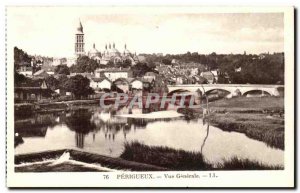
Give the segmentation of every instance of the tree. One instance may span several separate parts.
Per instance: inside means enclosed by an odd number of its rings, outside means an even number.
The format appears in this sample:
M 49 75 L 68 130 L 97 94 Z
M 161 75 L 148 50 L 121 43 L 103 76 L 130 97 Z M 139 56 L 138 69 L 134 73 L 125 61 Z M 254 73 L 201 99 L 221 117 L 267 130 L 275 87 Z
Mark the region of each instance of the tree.
M 136 77 L 140 77 L 144 76 L 146 72 L 153 71 L 153 68 L 151 68 L 145 63 L 138 63 L 131 68 L 131 69 L 133 72 L 133 76 Z
M 64 65 L 58 65 L 57 67 L 56 65 L 55 71 L 54 69 L 55 74 L 61 74 L 70 75 L 70 70 L 68 66 Z
M 58 80 L 58 88 L 62 89 L 67 90 L 66 84 L 69 79 L 67 76 L 68 75 L 63 74 L 59 76 L 57 80 Z
M 59 81 L 55 78 L 52 76 L 48 76 L 45 80 L 47 85 L 51 90 L 55 90 L 59 88 Z
M 133 62 L 129 59 L 126 59 L 122 62 L 121 67 L 126 68 L 130 67 L 132 63 Z
M 162 63 L 166 65 L 171 65 L 171 60 L 169 59 L 162 59 Z
M 83 97 L 89 96 L 88 95 L 93 93 L 93 89 L 89 86 L 90 82 L 88 78 L 86 78 L 81 75 L 76 75 L 70 78 L 65 82 L 64 86 L 66 89 L 68 91 L 73 93 L 76 99 L 80 99 Z
M 78 73 L 90 72 L 94 72 L 99 66 L 99 65 L 96 60 L 91 59 L 87 56 L 82 56 L 78 58 L 75 65 L 72 66 L 70 70 L 73 72 Z
M 24 83 L 30 79 L 26 77 L 22 74 L 19 74 L 16 70 L 14 73 L 14 82 L 15 86 L 18 86 L 22 84 L 23 83 Z
M 20 49 L 16 47 L 14 47 L 14 66 L 16 70 L 18 68 L 20 64 L 26 63 L 30 64 L 32 59 L 31 58 L 28 54 L 21 49 Z

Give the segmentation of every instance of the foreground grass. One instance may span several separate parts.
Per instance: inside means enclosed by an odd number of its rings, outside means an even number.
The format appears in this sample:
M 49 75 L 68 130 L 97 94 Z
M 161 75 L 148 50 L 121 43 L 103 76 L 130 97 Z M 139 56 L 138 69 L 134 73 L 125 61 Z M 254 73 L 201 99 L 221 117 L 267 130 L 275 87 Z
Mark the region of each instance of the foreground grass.
M 183 150 L 179 150 L 173 149 L 166 147 L 154 147 L 145 145 L 138 142 L 134 142 L 130 143 L 126 143 L 124 152 L 122 153 L 120 157 L 126 160 L 145 163 L 158 166 L 167 168 L 173 170 L 207 170 L 212 168 L 212 166 L 204 161 L 204 159 L 202 155 L 198 153 L 194 152 L 188 152 Z
M 224 162 L 222 163 L 217 164 L 216 169 L 225 170 L 281 170 L 285 169 L 281 166 L 268 166 L 261 163 L 260 162 L 247 159 L 240 159 L 236 157 L 234 157 L 228 160 L 224 160 Z
M 214 165 L 206 161 L 203 156 L 200 152 L 191 152 L 164 147 L 150 146 L 145 145 L 138 142 L 125 143 L 125 148 L 123 152 L 120 157 L 126 160 L 144 163 L 158 166 L 170 169 L 171 170 L 179 170 L 184 171 L 195 170 L 193 171 L 202 170 L 278 170 L 284 168 L 280 166 L 271 166 L 263 164 L 257 161 L 253 161 L 248 159 L 241 159 L 234 157 L 228 160 L 224 160 L 224 163 L 219 163 Z

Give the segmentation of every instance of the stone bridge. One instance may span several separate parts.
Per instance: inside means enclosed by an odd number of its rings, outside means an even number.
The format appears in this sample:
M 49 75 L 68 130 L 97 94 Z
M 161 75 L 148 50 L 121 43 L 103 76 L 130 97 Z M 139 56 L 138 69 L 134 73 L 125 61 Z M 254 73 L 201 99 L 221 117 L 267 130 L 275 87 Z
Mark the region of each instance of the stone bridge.
M 187 92 L 195 92 L 200 90 L 202 94 L 203 92 L 208 93 L 214 90 L 222 90 L 227 91 L 233 94 L 239 91 L 242 95 L 247 95 L 249 92 L 254 91 L 262 91 L 271 95 L 272 96 L 279 96 L 280 94 L 278 90 L 278 88 L 280 88 L 284 89 L 284 85 L 268 85 L 248 84 L 187 84 L 185 85 L 168 85 L 168 90 L 169 94 L 173 93 L 186 91 Z

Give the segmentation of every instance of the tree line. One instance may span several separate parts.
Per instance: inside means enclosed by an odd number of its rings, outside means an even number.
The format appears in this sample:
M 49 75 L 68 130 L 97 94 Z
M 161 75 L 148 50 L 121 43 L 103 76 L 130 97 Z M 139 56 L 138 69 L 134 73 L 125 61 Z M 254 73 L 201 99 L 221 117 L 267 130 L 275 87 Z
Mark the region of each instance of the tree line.
M 188 52 L 184 54 L 178 54 L 174 55 L 168 54 L 163 56 L 154 54 L 143 54 L 147 59 L 151 63 L 161 63 L 167 65 L 179 65 L 188 67 L 189 63 L 197 64 L 200 71 L 208 71 L 217 70 L 219 74 L 218 83 L 251 84 L 284 84 L 284 53 L 263 54 L 259 55 L 253 54 L 217 54 L 214 52 L 210 54 L 199 54 L 196 52 L 192 53 Z M 175 63 L 171 61 L 175 59 Z

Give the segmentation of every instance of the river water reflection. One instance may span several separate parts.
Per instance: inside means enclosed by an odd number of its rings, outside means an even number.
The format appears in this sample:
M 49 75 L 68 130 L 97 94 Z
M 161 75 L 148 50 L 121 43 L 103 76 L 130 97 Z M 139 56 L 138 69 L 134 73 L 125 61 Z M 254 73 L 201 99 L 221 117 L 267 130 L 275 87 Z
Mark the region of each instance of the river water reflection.
M 146 119 L 122 117 L 118 116 L 130 113 L 134 115 L 144 113 L 138 109 L 131 110 L 124 108 L 118 110 L 106 109 L 101 109 L 98 107 L 90 107 L 86 109 L 81 109 L 65 113 L 44 114 L 25 119 L 16 120 L 15 127 L 15 132 L 17 132 L 23 137 L 24 143 L 18 145 L 15 149 L 16 154 L 27 153 L 66 148 L 72 148 L 114 157 L 118 157 L 122 152 L 124 148 L 124 142 L 138 141 L 147 145 L 159 146 L 163 146 L 190 151 L 202 152 L 206 160 L 212 163 L 218 163 L 235 156 L 252 160 L 256 160 L 266 164 L 278 164 L 283 165 L 284 161 L 284 151 L 269 147 L 265 143 L 255 140 L 249 138 L 243 134 L 234 132 L 226 132 L 216 127 L 210 126 L 201 119 L 188 121 L 184 117 L 157 119 Z

